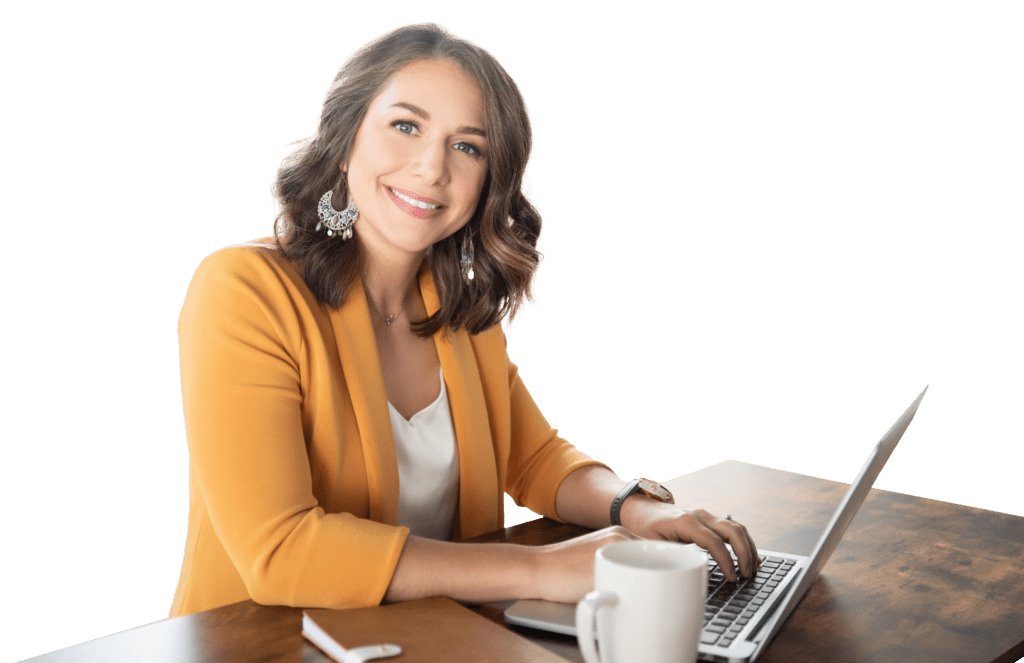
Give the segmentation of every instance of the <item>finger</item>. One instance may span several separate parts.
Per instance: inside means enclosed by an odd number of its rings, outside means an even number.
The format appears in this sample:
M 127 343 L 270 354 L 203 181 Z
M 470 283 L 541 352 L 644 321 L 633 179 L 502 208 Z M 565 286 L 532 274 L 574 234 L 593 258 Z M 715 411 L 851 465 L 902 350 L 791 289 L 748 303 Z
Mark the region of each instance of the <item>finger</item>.
M 745 526 L 741 525 L 742 530 L 752 555 L 751 577 L 757 572 L 760 567 L 762 562 L 760 554 L 753 539 Z
M 752 539 L 744 526 L 732 520 L 723 519 L 718 519 L 711 525 L 711 529 L 731 545 L 739 563 L 739 570 L 745 577 L 752 577 L 756 571 L 757 552 Z
M 738 578 L 731 554 L 723 539 L 716 533 L 698 520 L 696 530 L 693 537 L 693 542 L 706 550 L 719 566 L 721 571 L 730 582 L 737 582 Z
M 762 563 L 762 559 L 754 541 L 745 527 L 743 529 L 753 555 L 754 561 L 754 571 L 755 573 Z

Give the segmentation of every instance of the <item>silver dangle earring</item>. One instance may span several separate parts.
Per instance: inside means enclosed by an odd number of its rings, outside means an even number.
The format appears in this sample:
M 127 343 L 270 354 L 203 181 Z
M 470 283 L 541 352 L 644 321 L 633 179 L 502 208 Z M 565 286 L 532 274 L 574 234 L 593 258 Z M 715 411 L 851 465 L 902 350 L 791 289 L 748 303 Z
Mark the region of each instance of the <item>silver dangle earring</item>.
M 333 190 L 329 190 L 319 200 L 317 212 L 321 221 L 316 225 L 316 231 L 320 231 L 325 224 L 328 228 L 327 235 L 332 236 L 336 233 L 340 234 L 343 241 L 352 237 L 353 231 L 353 225 L 358 216 L 358 209 L 350 196 L 349 204 L 344 210 L 340 211 L 333 209 L 332 204 Z
M 474 249 L 470 231 L 468 227 L 462 239 L 461 246 L 461 257 L 460 262 L 462 274 L 464 281 L 467 285 L 474 279 L 473 263 L 474 257 Z

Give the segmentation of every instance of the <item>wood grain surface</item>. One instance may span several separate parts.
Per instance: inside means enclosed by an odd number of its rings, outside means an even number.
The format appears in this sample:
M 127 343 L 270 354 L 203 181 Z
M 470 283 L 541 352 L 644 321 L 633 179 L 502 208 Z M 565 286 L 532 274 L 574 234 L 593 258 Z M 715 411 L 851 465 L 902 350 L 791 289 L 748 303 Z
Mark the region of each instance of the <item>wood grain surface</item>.
M 759 660 L 764 663 L 899 661 L 909 663 L 955 662 L 1010 663 L 1024 656 L 1024 518 L 873 489 L 820 577 Z M 32 663 L 145 661 L 185 663 L 215 661 L 330 663 L 328 658 L 301 636 L 301 608 L 263 606 L 248 600 L 217 609 L 158 622 L 31 659 Z M 734 461 L 729 461 L 667 482 L 681 505 L 699 506 L 719 515 L 731 514 L 750 531 L 760 549 L 809 554 L 848 485 Z M 587 530 L 540 519 L 474 539 L 536 545 L 566 540 Z M 517 632 L 572 662 L 581 660 L 573 638 L 515 628 Z M 473 607 L 481 614 L 502 625 L 505 603 Z

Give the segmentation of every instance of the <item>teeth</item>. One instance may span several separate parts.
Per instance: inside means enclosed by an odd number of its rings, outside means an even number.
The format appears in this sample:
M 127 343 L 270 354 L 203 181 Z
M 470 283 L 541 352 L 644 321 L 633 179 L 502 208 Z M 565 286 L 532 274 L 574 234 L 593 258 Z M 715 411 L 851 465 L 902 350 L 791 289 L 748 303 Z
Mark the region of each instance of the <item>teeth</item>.
M 417 207 L 430 210 L 439 208 L 437 205 L 433 205 L 416 200 L 402 194 L 392 189 L 389 190 L 398 197 L 408 203 Z

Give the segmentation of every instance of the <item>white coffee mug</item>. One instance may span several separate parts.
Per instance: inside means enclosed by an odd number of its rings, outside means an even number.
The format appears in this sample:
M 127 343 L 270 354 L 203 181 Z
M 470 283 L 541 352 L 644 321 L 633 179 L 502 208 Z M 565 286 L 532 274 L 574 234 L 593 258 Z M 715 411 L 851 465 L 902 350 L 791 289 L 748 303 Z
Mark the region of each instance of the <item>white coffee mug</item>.
M 614 543 L 597 550 L 595 562 L 595 589 L 577 604 L 576 625 L 581 653 L 586 663 L 629 663 L 637 660 L 646 663 L 693 663 L 696 659 L 707 590 L 707 553 L 695 546 L 665 541 L 634 540 Z M 600 657 L 595 644 L 595 616 L 597 638 L 600 649 Z

